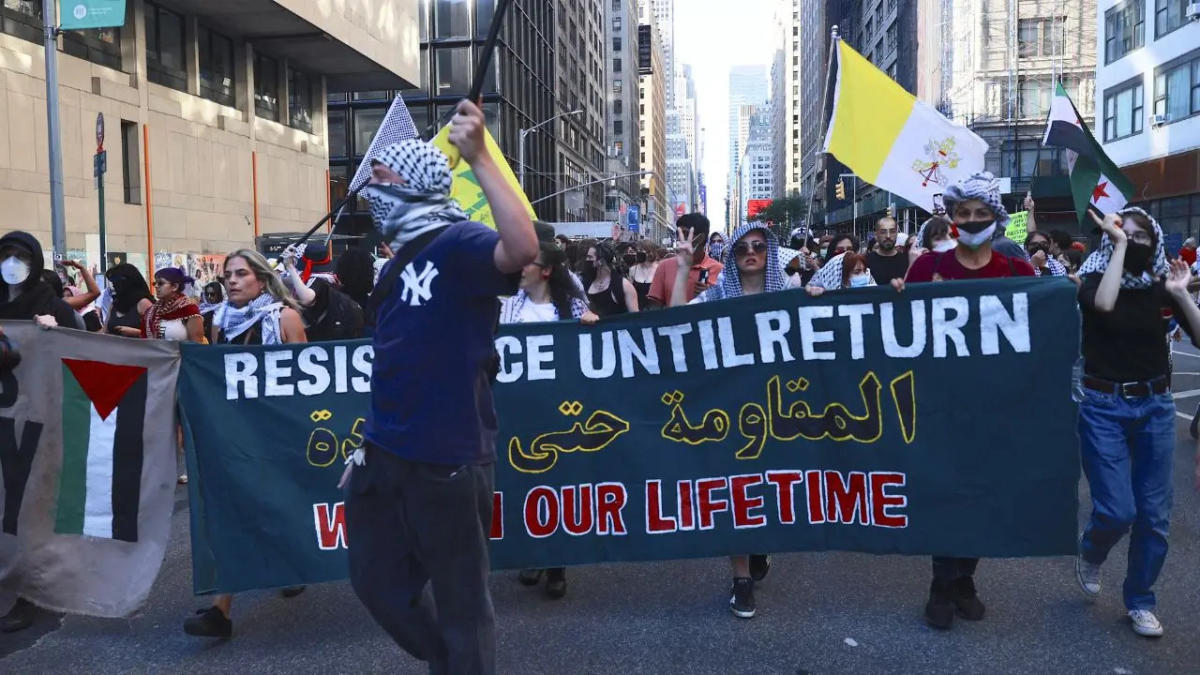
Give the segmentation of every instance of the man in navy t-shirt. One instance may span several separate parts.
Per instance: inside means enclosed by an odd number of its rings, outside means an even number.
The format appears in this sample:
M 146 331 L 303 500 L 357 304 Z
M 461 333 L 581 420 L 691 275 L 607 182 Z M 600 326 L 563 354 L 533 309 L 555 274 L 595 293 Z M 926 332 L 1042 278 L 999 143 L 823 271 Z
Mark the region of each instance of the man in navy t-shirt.
M 491 524 L 497 423 L 491 389 L 497 295 L 516 292 L 520 269 L 537 258 L 538 244 L 533 225 L 518 194 L 508 184 L 484 145 L 485 120 L 477 105 L 462 100 L 448 136 L 474 171 L 496 219 L 496 231 L 469 220 L 450 196 L 451 175 L 447 157 L 435 147 L 415 138 L 397 143 L 370 158 L 374 170 L 366 194 L 376 226 L 397 255 L 382 272 L 376 307 L 371 407 L 365 430 L 366 445 L 348 480 L 346 506 L 351 581 L 357 595 L 378 622 L 404 650 L 429 663 L 431 672 L 494 673 L 494 618 L 488 586 L 488 536 Z M 389 269 L 399 261 L 404 269 Z

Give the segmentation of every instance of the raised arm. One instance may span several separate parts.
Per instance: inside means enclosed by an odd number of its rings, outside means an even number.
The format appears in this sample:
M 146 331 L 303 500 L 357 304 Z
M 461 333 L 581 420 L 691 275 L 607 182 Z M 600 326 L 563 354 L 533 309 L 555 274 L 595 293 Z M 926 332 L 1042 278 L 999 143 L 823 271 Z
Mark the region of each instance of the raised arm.
M 295 263 L 299 254 L 298 249 L 295 245 L 289 245 L 283 252 L 281 256 L 287 273 L 284 277 L 285 281 L 301 306 L 310 307 L 316 299 L 316 293 L 303 282 L 301 275 L 297 270 Z
M 64 266 L 73 267 L 78 271 L 86 289 L 84 293 L 79 294 L 66 299 L 67 303 L 75 310 L 80 310 L 86 307 L 100 297 L 101 292 L 93 276 L 85 266 L 74 260 L 63 260 Z
M 495 248 L 494 261 L 498 270 L 505 274 L 515 273 L 536 259 L 538 252 L 538 243 L 531 219 L 519 195 L 508 183 L 487 148 L 484 136 L 485 118 L 478 106 L 466 99 L 458 104 L 457 113 L 452 119 L 449 139 L 459 150 L 463 159 L 469 163 L 492 211 L 500 239 Z

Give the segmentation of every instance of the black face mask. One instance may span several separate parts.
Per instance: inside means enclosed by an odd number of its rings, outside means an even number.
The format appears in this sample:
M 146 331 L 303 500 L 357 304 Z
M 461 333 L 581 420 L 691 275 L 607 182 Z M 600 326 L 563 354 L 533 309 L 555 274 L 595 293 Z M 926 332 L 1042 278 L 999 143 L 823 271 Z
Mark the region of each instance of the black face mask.
M 595 263 L 588 261 L 583 261 L 579 267 L 579 275 L 585 277 L 593 277 L 596 273 L 596 268 Z
M 1043 242 L 1038 242 L 1027 245 L 1027 251 L 1031 256 L 1040 251 L 1048 256 L 1050 255 L 1049 246 Z
M 957 228 L 971 234 L 978 234 L 993 224 L 996 220 L 979 221 L 970 221 L 957 224 Z
M 623 256 L 623 260 L 627 266 L 632 266 L 638 262 L 636 255 L 626 254 L 628 255 Z
M 1130 242 L 1127 247 L 1124 259 L 1124 269 L 1131 274 L 1139 275 L 1148 270 L 1150 262 L 1154 253 L 1154 249 L 1149 245 Z
M 636 260 L 638 263 L 642 263 L 646 262 L 647 258 L 647 253 L 643 251 L 636 254 Z

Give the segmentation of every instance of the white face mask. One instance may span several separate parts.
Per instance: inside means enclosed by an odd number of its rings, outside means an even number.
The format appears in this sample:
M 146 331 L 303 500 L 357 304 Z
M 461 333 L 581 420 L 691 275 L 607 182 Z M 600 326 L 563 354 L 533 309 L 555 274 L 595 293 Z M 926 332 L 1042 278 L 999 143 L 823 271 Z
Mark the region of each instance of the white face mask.
M 871 278 L 869 273 L 851 275 L 850 280 L 850 287 L 855 288 L 868 286 Z
M 7 285 L 19 285 L 28 279 L 30 271 L 29 264 L 14 256 L 11 256 L 0 262 L 0 276 Z
M 947 252 L 952 250 L 957 246 L 957 242 L 953 239 L 948 239 L 935 243 L 932 250 L 936 252 Z
M 996 229 L 996 225 L 994 221 L 993 223 L 979 232 L 974 234 L 969 233 L 960 227 L 959 232 L 958 241 L 973 249 L 977 249 L 985 243 L 990 242 Z

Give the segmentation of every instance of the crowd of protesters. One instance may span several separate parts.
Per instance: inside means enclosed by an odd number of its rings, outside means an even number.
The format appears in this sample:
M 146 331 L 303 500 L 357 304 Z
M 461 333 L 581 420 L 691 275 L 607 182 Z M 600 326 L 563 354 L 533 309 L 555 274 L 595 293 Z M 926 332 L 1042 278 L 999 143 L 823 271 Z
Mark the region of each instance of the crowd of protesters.
M 486 530 L 490 519 L 496 425 L 489 386 L 494 325 L 554 321 L 599 322 L 616 315 L 798 289 L 827 303 L 867 288 L 900 293 L 914 283 L 1017 277 L 1065 277 L 1076 283 L 1083 320 L 1079 436 L 1093 509 L 1079 542 L 1075 580 L 1089 598 L 1101 593 L 1101 564 L 1126 533 L 1131 551 L 1122 592 L 1132 627 L 1141 636 L 1161 636 L 1153 588 L 1165 559 L 1171 500 L 1175 407 L 1170 391 L 1168 325 L 1200 337 L 1200 309 L 1192 295 L 1194 244 L 1190 239 L 1175 260 L 1167 258 L 1163 232 L 1149 214 L 1134 207 L 1096 219 L 1100 235 L 1091 254 L 1064 232 L 1037 230 L 1033 201 L 1026 201 L 1030 233 L 1022 245 L 1004 235 L 1009 219 L 995 177 L 979 173 L 945 190 L 945 213 L 932 216 L 909 236 L 892 217 L 879 218 L 867 244 L 847 231 L 818 238 L 798 229 L 784 244 L 765 224 L 747 223 L 725 237 L 701 213 L 681 216 L 673 250 L 645 241 L 567 239 L 530 220 L 482 146 L 480 110 L 462 102 L 451 137 L 471 162 L 497 217 L 495 231 L 469 221 L 448 194 L 451 180 L 445 155 L 420 141 L 401 141 L 375 156 L 368 198 L 386 255 L 398 256 L 380 268 L 373 250 L 356 246 L 342 252 L 329 273 L 311 275 L 297 267 L 302 251 L 289 247 L 276 264 L 253 250 L 235 250 L 227 256 L 221 280 L 198 290 L 181 268 L 155 269 L 152 288 L 138 268 L 124 263 L 104 272 L 104 287 L 80 264 L 43 276 L 44 256 L 35 238 L 19 231 L 0 238 L 0 318 L 102 332 L 121 337 L 215 344 L 274 345 L 373 336 L 376 351 L 371 423 L 363 455 L 355 458 L 346 481 L 352 586 L 374 617 L 409 653 L 440 666 L 490 673 L 494 656 L 493 617 L 487 586 Z M 957 618 L 978 622 L 986 612 L 976 584 L 979 558 L 934 556 L 924 618 L 933 628 L 949 629 Z M 426 313 L 388 293 L 400 266 L 419 260 L 444 271 L 456 292 L 426 299 Z M 753 585 L 771 569 L 768 554 L 732 555 L 731 612 L 748 619 L 757 612 Z M 222 594 L 183 625 L 189 635 L 230 637 L 232 596 Z M 461 430 L 461 438 L 420 439 L 388 447 L 382 439 L 422 414 L 442 420 L 430 428 Z M 566 596 L 566 571 L 560 568 L 521 570 L 520 583 L 536 586 L 544 576 L 549 597 Z M 22 600 L 0 623 L 4 632 L 29 627 L 32 607 Z M 431 578 L 438 604 L 438 617 L 417 600 Z

